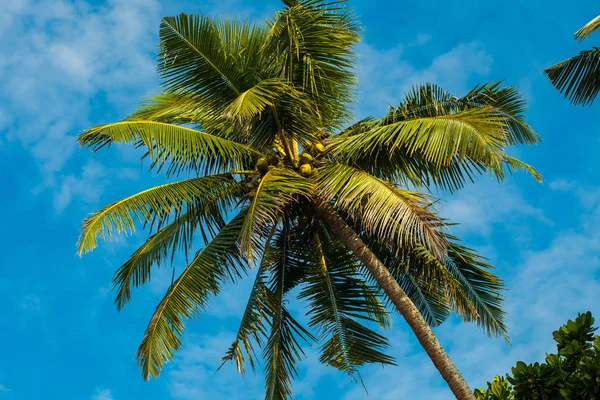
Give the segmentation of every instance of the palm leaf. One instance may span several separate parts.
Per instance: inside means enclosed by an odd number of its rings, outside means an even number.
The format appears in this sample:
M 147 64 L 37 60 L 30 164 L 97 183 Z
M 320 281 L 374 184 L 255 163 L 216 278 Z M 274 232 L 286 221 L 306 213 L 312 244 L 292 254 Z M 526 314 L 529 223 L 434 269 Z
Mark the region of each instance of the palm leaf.
M 252 159 L 262 154 L 246 145 L 198 131 L 190 128 L 154 121 L 127 120 L 115 123 L 97 126 L 86 131 L 78 137 L 79 144 L 91 147 L 95 151 L 113 143 L 131 143 L 146 147 L 153 166 L 160 168 L 166 163 L 170 163 L 168 173 L 176 173 L 181 170 L 191 170 L 202 174 L 219 173 L 239 169 L 247 169 L 252 163 Z
M 239 193 L 239 186 L 234 185 L 214 193 L 210 193 L 200 202 L 196 202 L 164 227 L 159 227 L 155 233 L 116 271 L 113 277 L 113 287 L 117 292 L 115 302 L 119 311 L 130 299 L 132 286 L 137 287 L 144 284 L 150 280 L 150 272 L 153 265 L 161 265 L 169 258 L 172 263 L 177 250 L 184 251 L 186 258 L 191 248 L 193 236 L 199 230 L 205 242 L 226 224 L 221 213 L 231 207 L 231 202 Z
M 267 301 L 267 284 L 266 279 L 268 271 L 278 260 L 278 254 L 272 247 L 270 243 L 278 225 L 275 225 L 265 242 L 265 248 L 263 252 L 263 257 L 259 265 L 255 280 L 244 311 L 236 337 L 231 345 L 222 359 L 222 365 L 228 361 L 235 361 L 239 373 L 244 374 L 244 366 L 246 356 L 253 370 L 255 369 L 253 341 L 261 345 L 261 338 L 268 336 L 265 325 L 267 317 L 265 310 L 265 305 Z M 247 354 L 244 358 L 244 352 Z
M 600 48 L 595 47 L 590 50 L 581 51 L 578 55 L 556 64 L 546 69 L 545 72 L 552 83 L 571 103 L 578 105 L 589 105 L 594 101 L 600 90 Z
M 597 16 L 581 28 L 573 35 L 576 37 L 574 38 L 580 40 L 578 41 L 582 41 L 599 28 L 600 28 L 600 16 Z
M 265 230 L 269 231 L 271 226 L 273 226 L 282 214 L 284 208 L 294 201 L 300 196 L 308 197 L 312 189 L 312 182 L 292 171 L 280 168 L 276 168 L 269 171 L 261 178 L 255 191 L 255 195 L 251 198 L 246 217 L 240 233 L 240 247 L 250 261 L 253 257 L 253 251 L 252 238 L 260 234 Z
M 298 361 L 304 354 L 301 348 L 299 340 L 314 340 L 311 334 L 302 327 L 291 315 L 285 306 L 285 292 L 286 273 L 288 269 L 285 264 L 287 259 L 286 255 L 290 239 L 289 223 L 284 219 L 282 231 L 278 238 L 276 250 L 280 253 L 279 262 L 273 266 L 269 288 L 268 311 L 271 317 L 271 331 L 264 350 L 266 382 L 266 391 L 265 400 L 284 400 L 290 398 L 292 394 L 291 388 L 292 380 L 297 375 Z
M 438 86 L 429 84 L 413 87 L 399 107 L 393 108 L 383 120 L 366 119 L 356 124 L 331 140 L 331 155 L 340 162 L 356 164 L 370 173 L 384 179 L 428 187 L 434 185 L 451 190 L 461 188 L 467 180 L 473 180 L 473 175 L 488 171 L 500 180 L 504 179 L 507 162 L 505 148 L 516 143 L 538 143 L 539 137 L 526 123 L 524 117 L 525 104 L 515 88 L 504 88 L 498 83 L 477 86 L 461 99 L 453 97 Z
M 122 232 L 126 233 L 135 231 L 135 220 L 145 224 L 156 220 L 164 221 L 173 213 L 177 214 L 181 213 L 189 206 L 195 204 L 205 204 L 208 199 L 223 195 L 221 206 L 225 209 L 233 205 L 234 198 L 231 194 L 236 192 L 235 188 L 240 184 L 228 175 L 214 175 L 205 177 L 189 179 L 157 186 L 113 203 L 105 207 L 84 220 L 80 237 L 78 243 L 78 251 L 80 255 L 96 248 L 98 238 L 110 240 L 117 234 Z
M 317 169 L 318 191 L 325 201 L 333 201 L 335 206 L 345 211 L 360 228 L 359 231 L 364 231 L 371 235 L 391 244 L 399 249 L 421 243 L 443 258 L 445 251 L 445 243 L 439 231 L 441 220 L 432 212 L 429 199 L 421 193 L 400 189 L 361 170 L 340 164 L 329 164 Z
M 163 18 L 160 29 L 160 48 L 158 70 L 168 91 L 182 91 L 201 94 L 212 100 L 212 109 L 217 110 L 222 109 L 245 90 L 251 86 L 254 81 L 253 70 L 260 64 L 261 58 L 259 52 L 261 44 L 264 43 L 266 33 L 263 28 L 231 20 L 218 22 L 209 17 L 197 15 L 187 15 L 183 13 L 175 17 Z
M 315 259 L 306 285 L 299 298 L 307 299 L 311 307 L 308 314 L 311 318 L 309 325 L 320 329 L 322 346 L 320 361 L 357 378 L 358 368 L 366 363 L 394 364 L 394 358 L 383 353 L 388 345 L 386 338 L 357 321 L 360 319 L 370 321 L 385 321 L 389 318 L 382 304 L 358 275 L 358 264 L 339 243 L 323 242 L 317 232 L 314 238 Z
M 164 363 L 171 359 L 174 351 L 178 350 L 181 345 L 181 337 L 185 328 L 185 322 L 191 318 L 200 310 L 205 308 L 209 298 L 218 293 L 223 282 L 236 279 L 245 273 L 247 264 L 241 258 L 237 240 L 245 215 L 244 210 L 236 216 L 201 250 L 173 284 L 169 288 L 162 300 L 157 307 L 148 326 L 136 355 L 145 379 L 158 376 Z

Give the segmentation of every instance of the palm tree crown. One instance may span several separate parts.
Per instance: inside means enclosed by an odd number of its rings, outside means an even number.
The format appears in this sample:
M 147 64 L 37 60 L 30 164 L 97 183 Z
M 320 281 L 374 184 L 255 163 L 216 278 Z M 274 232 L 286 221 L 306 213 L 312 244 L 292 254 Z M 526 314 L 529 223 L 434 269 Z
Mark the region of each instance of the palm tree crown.
M 508 146 L 538 142 L 538 136 L 524 121 L 525 104 L 516 89 L 495 83 L 477 86 L 463 97 L 454 97 L 433 84 L 418 85 L 382 119 L 370 118 L 349 124 L 356 80 L 354 44 L 359 40 L 359 27 L 353 14 L 338 2 L 285 0 L 285 7 L 263 26 L 182 14 L 161 20 L 158 66 L 165 92 L 143 103 L 137 111 L 123 121 L 91 128 L 80 135 L 78 142 L 95 150 L 117 143 L 128 143 L 145 148 L 152 167 L 178 179 L 108 205 L 85 220 L 79 242 L 80 254 L 96 248 L 98 239 L 109 239 L 120 233 L 133 231 L 137 223 L 152 226 L 149 238 L 115 273 L 116 304 L 120 310 L 130 299 L 131 289 L 149 281 L 153 266 L 170 262 L 175 250 L 190 256 L 191 262 L 168 289 L 150 321 L 136 355 L 145 378 L 156 376 L 181 345 L 186 321 L 206 308 L 208 301 L 224 287 L 251 273 L 256 277 L 237 334 L 222 361 L 233 360 L 241 373 L 246 363 L 256 366 L 255 346 L 263 349 L 267 399 L 289 399 L 304 341 L 319 343 L 322 362 L 357 377 L 358 367 L 366 363 L 394 364 L 394 359 L 385 353 L 389 341 L 373 326 L 390 327 L 389 304 L 398 305 L 390 291 L 382 287 L 370 260 L 380 262 L 428 325 L 437 326 L 454 311 L 494 336 L 507 335 L 501 293 L 504 285 L 484 259 L 448 233 L 431 196 L 416 190 L 439 188 L 456 191 L 477 174 L 489 173 L 501 181 L 511 169 L 524 169 L 539 177 L 533 168 L 505 153 Z M 293 288 L 308 305 L 308 326 L 302 326 L 285 305 Z M 192 239 L 200 236 L 204 242 L 203 248 L 193 253 Z
M 544 71 L 552 83 L 571 103 L 578 105 L 591 105 L 600 91 L 600 48 L 594 47 L 592 49 L 582 51 L 577 55 L 554 65 Z M 585 25 L 574 34 L 576 40 L 582 41 L 599 28 L 600 28 L 600 15 Z

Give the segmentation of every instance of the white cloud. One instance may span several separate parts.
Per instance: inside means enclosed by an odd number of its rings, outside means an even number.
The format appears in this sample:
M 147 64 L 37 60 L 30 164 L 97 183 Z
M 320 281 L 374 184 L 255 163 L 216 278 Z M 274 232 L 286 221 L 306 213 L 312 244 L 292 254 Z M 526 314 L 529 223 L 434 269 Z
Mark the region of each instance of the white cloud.
M 524 239 L 530 235 L 529 225 L 523 223 L 525 217 L 547 225 L 553 224 L 551 220 L 545 216 L 542 210 L 529 204 L 523 197 L 517 187 L 510 183 L 500 183 L 481 177 L 475 184 L 471 184 L 447 200 L 440 203 L 443 216 L 461 225 L 452 229 L 462 233 L 475 233 L 486 237 L 491 234 L 494 224 L 502 224 L 515 231 L 519 230 L 521 238 Z
M 51 188 L 55 193 L 55 206 L 59 211 L 67 205 L 71 197 L 83 195 L 83 191 L 68 189 L 74 185 L 73 177 L 57 175 L 71 158 L 77 147 L 74 135 L 98 120 L 114 119 L 116 115 L 123 115 L 145 94 L 158 84 L 154 66 L 159 18 L 159 8 L 156 0 L 140 0 L 136 1 L 108 0 L 105 4 L 93 7 L 83 2 L 40 0 L 33 5 L 26 1 L 9 2 L 10 7 L 3 9 L 0 49 L 5 56 L 0 61 L 0 73 L 12 79 L 0 82 L 0 89 L 5 95 L 0 111 L 4 121 L 0 130 L 2 141 L 20 143 L 31 152 L 40 169 L 43 181 L 39 188 Z M 91 116 L 98 102 L 106 104 L 102 108 L 105 115 Z
M 174 362 L 168 373 L 168 381 L 169 391 L 172 397 L 177 400 L 216 399 L 241 399 L 260 398 L 263 392 L 262 372 L 258 371 L 256 375 L 250 371 L 244 376 L 239 376 L 231 363 L 225 364 L 221 370 L 217 371 L 221 358 L 235 337 L 235 333 L 226 331 L 217 335 L 207 336 L 188 335 L 189 344 L 184 347 L 182 351 L 178 353 Z
M 432 59 L 430 64 L 424 68 L 418 69 L 406 60 L 405 54 L 411 46 L 426 44 L 430 40 L 428 35 L 420 34 L 415 42 L 387 50 L 379 50 L 367 44 L 360 45 L 357 50 L 361 56 L 361 61 L 358 68 L 360 83 L 359 87 L 360 93 L 359 115 L 372 114 L 381 115 L 388 105 L 396 105 L 413 84 L 430 82 L 438 84 L 451 93 L 457 95 L 464 94 L 468 89 L 469 79 L 473 76 L 484 76 L 489 73 L 492 63 L 492 58 L 486 51 L 482 43 L 476 41 L 459 45 L 447 52 Z
M 91 400 L 114 400 L 114 398 L 112 394 L 112 391 L 108 389 L 104 389 L 100 390 L 96 390 L 96 392 L 91 398 Z

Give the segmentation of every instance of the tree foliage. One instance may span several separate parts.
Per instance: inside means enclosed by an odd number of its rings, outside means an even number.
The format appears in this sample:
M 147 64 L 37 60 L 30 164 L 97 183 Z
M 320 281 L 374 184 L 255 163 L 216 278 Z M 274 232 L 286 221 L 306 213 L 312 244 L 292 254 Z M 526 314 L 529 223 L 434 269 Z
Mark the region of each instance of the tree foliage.
M 262 354 L 266 376 L 266 399 L 289 399 L 305 341 L 319 346 L 321 361 L 358 379 L 358 368 L 367 363 L 394 364 L 394 359 L 386 353 L 388 342 L 382 331 L 390 327 L 387 299 L 364 266 L 315 211 L 324 203 L 354 230 L 386 265 L 431 325 L 438 325 L 453 312 L 477 324 L 491 336 L 507 336 L 502 297 L 503 284 L 483 257 L 450 236 L 429 192 L 438 188 L 457 190 L 476 175 L 487 173 L 500 180 L 517 168 L 541 177 L 532 167 L 506 154 L 512 145 L 538 143 L 539 137 L 525 121 L 525 103 L 516 89 L 495 82 L 478 85 L 462 97 L 454 97 L 435 85 L 417 85 L 382 118 L 353 122 L 351 111 L 356 81 L 354 46 L 359 39 L 360 26 L 353 13 L 341 1 L 291 0 L 264 25 L 183 14 L 162 19 L 157 67 L 164 91 L 146 100 L 125 120 L 93 127 L 79 135 L 80 144 L 95 151 L 121 143 L 143 148 L 154 172 L 163 172 L 176 180 L 115 202 L 86 218 L 78 245 L 80 255 L 96 248 L 98 239 L 108 239 L 146 227 L 150 237 L 114 274 L 117 308 L 121 308 L 130 300 L 132 290 L 150 281 L 154 268 L 176 263 L 181 252 L 186 263 L 154 311 L 136 355 L 144 378 L 155 377 L 181 346 L 187 320 L 204 312 L 212 297 L 249 274 L 256 275 L 239 328 L 222 361 L 233 361 L 242 374 L 246 363 L 255 368 Z M 287 306 L 293 292 L 307 302 L 308 326 L 303 326 Z
M 578 105 L 591 105 L 600 91 L 600 48 L 594 47 L 591 49 L 582 51 L 577 55 L 556 64 L 546 69 L 545 72 L 552 83 L 571 103 Z M 600 16 L 597 16 L 573 34 L 576 40 L 582 41 L 599 28 L 600 28 Z
M 553 337 L 557 344 L 557 352 L 546 356 L 545 362 L 529 364 L 520 361 L 511 369 L 511 373 L 503 377 L 496 376 L 492 382 L 487 382 L 487 388 L 475 390 L 477 400 L 587 400 L 595 400 L 600 399 L 600 336 L 593 334 L 598 328 L 593 326 L 594 320 L 590 311 L 580 315 L 574 320 L 570 320 L 553 333 Z

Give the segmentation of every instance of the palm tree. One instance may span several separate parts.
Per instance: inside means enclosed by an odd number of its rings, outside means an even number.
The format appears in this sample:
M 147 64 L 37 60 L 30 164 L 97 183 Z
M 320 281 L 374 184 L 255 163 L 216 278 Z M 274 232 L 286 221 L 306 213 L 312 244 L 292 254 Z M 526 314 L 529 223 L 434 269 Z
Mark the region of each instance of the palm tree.
M 165 92 L 143 103 L 139 109 L 123 121 L 94 127 L 79 135 L 78 142 L 95 150 L 121 142 L 144 148 L 153 169 L 186 178 L 152 188 L 106 206 L 84 221 L 78 245 L 80 255 L 95 248 L 98 240 L 133 231 L 137 222 L 150 228 L 150 237 L 115 273 L 116 304 L 119 310 L 130 300 L 131 289 L 149 281 L 152 267 L 171 262 L 178 250 L 191 260 L 155 309 L 136 355 L 145 379 L 156 376 L 181 345 L 186 321 L 206 308 L 211 297 L 249 273 L 256 276 L 238 332 L 222 361 L 232 360 L 243 374 L 246 362 L 256 367 L 256 345 L 264 351 L 267 399 L 289 399 L 304 341 L 320 343 L 321 361 L 359 380 L 358 367 L 367 363 L 394 364 L 394 359 L 386 354 L 387 338 L 374 330 L 376 323 L 385 330 L 391 323 L 387 305 L 401 313 L 457 398 L 473 399 L 471 391 L 431 330 L 453 312 L 479 325 L 491 336 L 507 336 L 501 293 L 503 284 L 483 258 L 449 234 L 428 191 L 435 189 L 457 190 L 479 173 L 489 173 L 501 181 L 512 169 L 525 169 L 540 179 L 534 169 L 504 152 L 511 145 L 538 142 L 538 136 L 524 121 L 525 104 L 516 89 L 495 83 L 480 85 L 458 99 L 431 84 L 417 86 L 382 119 L 370 118 L 348 125 L 356 80 L 354 44 L 358 41 L 359 27 L 352 13 L 337 2 L 286 0 L 285 7 L 264 26 L 183 14 L 161 20 L 158 66 Z M 302 326 L 285 306 L 294 287 L 308 304 L 309 327 Z M 204 242 L 203 248 L 192 254 L 192 239 Z
M 581 51 L 578 55 L 556 64 L 546 69 L 545 72 L 552 83 L 571 103 L 578 105 L 591 105 L 595 99 L 600 89 L 600 48 L 594 47 L 592 49 Z M 589 22 L 574 34 L 575 38 L 581 42 L 600 27 L 600 15 Z

